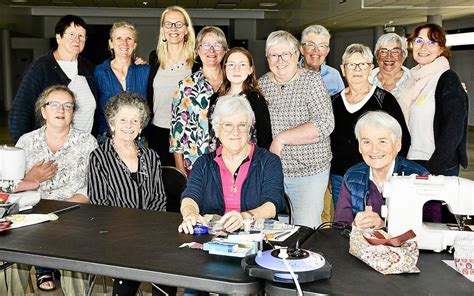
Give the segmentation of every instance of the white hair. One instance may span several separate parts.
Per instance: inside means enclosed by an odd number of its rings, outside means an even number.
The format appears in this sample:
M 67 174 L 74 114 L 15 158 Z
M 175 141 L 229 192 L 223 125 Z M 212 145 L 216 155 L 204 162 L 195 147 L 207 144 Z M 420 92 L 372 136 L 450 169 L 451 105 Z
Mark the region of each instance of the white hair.
M 400 125 L 398 121 L 386 112 L 380 111 L 369 111 L 360 117 L 355 126 L 354 130 L 356 139 L 360 142 L 360 131 L 364 128 L 375 127 L 388 129 L 391 133 L 392 139 L 394 142 L 398 139 L 401 139 L 402 135 L 402 130 Z
M 374 62 L 373 61 L 373 55 L 369 47 L 366 46 L 362 44 L 358 44 L 356 43 L 354 44 L 350 44 L 346 49 L 342 57 L 342 64 L 345 64 L 348 59 L 354 54 L 359 53 L 363 57 L 369 60 L 370 63 Z
M 226 117 L 231 116 L 237 114 L 245 114 L 247 118 L 247 123 L 249 126 L 253 123 L 255 119 L 255 115 L 247 99 L 243 96 L 236 97 L 232 96 L 223 96 L 218 98 L 214 111 L 212 115 L 211 122 L 215 131 L 219 123 L 224 122 Z
M 312 25 L 307 27 L 302 31 L 300 42 L 303 43 L 305 39 L 305 38 L 308 34 L 313 33 L 317 35 L 321 35 L 327 37 L 329 41 L 331 37 L 331 36 L 329 32 L 324 26 L 318 25 Z
M 378 50 L 379 50 L 382 45 L 392 42 L 397 42 L 400 44 L 400 48 L 402 49 L 403 58 L 405 59 L 408 55 L 407 44 L 406 38 L 402 37 L 395 33 L 387 33 L 380 36 L 375 46 L 374 53 L 376 55 Z
M 280 45 L 282 44 L 289 45 L 292 49 L 294 52 L 298 52 L 299 42 L 292 34 L 286 31 L 282 30 L 278 30 L 273 32 L 268 35 L 266 42 L 266 56 L 268 56 L 268 52 L 270 48 L 276 45 Z

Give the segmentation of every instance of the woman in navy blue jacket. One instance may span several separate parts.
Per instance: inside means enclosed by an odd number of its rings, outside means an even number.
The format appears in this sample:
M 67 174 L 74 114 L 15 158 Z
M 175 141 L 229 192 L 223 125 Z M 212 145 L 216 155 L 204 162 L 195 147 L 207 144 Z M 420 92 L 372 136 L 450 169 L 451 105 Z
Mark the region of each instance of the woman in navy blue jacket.
M 225 230 L 231 232 L 239 229 L 243 223 L 243 219 L 254 218 L 273 218 L 283 207 L 283 202 L 284 191 L 282 165 L 278 156 L 250 142 L 250 128 L 255 116 L 247 99 L 243 97 L 220 97 L 212 117 L 212 124 L 216 135 L 222 144 L 214 153 L 201 156 L 195 163 L 192 170 L 185 190 L 182 195 L 181 213 L 184 219 L 177 231 L 188 233 L 193 233 L 193 226 L 197 223 L 206 224 L 202 214 L 217 214 L 222 215 L 221 222 Z

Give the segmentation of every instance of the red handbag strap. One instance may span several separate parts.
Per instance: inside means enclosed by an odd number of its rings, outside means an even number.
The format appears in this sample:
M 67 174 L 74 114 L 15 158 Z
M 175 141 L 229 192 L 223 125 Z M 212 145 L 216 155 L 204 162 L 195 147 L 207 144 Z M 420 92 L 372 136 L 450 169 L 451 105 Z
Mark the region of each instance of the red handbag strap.
M 404 242 L 417 236 L 416 235 L 412 230 L 410 230 L 398 236 L 390 238 L 390 239 L 385 238 L 379 231 L 374 231 L 373 234 L 376 238 L 368 238 L 364 236 L 364 237 L 370 244 L 375 245 L 385 245 L 390 246 L 397 247 L 401 246 Z

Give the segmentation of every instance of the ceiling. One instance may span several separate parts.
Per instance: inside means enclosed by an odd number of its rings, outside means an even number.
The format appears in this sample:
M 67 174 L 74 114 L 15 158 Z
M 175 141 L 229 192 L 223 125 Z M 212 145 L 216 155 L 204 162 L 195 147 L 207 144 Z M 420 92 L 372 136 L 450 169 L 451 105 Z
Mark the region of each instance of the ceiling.
M 425 22 L 428 15 L 440 15 L 443 20 L 456 19 L 474 15 L 474 0 L 259 0 L 140 0 L 12 0 L 0 0 L 0 3 L 12 7 L 55 8 L 60 7 L 64 8 L 79 7 L 84 9 L 89 8 L 97 13 L 97 8 L 128 8 L 139 17 L 146 11 L 162 8 L 173 5 L 179 5 L 190 10 L 190 15 L 194 17 L 193 12 L 206 11 L 206 16 L 212 18 L 214 13 L 225 11 L 230 15 L 234 15 L 238 18 L 245 18 L 247 13 L 249 18 L 255 18 L 255 12 L 260 12 L 261 19 L 274 21 L 277 25 L 292 31 L 298 31 L 310 24 L 321 24 L 333 31 L 351 30 L 385 25 L 392 21 L 394 26 L 400 26 Z M 262 3 L 273 3 L 274 6 L 262 6 Z

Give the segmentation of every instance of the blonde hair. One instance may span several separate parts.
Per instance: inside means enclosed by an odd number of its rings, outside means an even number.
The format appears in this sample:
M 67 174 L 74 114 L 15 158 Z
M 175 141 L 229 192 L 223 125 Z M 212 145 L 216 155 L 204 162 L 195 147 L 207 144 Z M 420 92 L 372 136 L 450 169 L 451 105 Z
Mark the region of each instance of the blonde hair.
M 124 21 L 119 21 L 121 22 L 115 22 L 112 26 L 109 32 L 109 38 L 112 42 L 113 40 L 113 33 L 114 33 L 116 29 L 123 28 L 129 29 L 131 31 L 136 44 L 138 43 L 138 33 L 134 26 L 133 25 L 129 23 Z M 111 51 L 112 58 L 113 58 L 115 54 L 112 48 L 110 48 L 110 43 L 108 46 L 110 53 Z
M 196 55 L 194 48 L 195 48 L 195 32 L 189 15 L 185 9 L 179 6 L 171 6 L 166 8 L 163 12 L 161 16 L 160 23 L 160 27 L 163 28 L 164 24 L 165 15 L 169 12 L 173 11 L 181 13 L 183 15 L 188 32 L 184 40 L 184 52 L 186 59 L 186 63 L 188 67 L 192 67 L 194 63 Z M 157 47 L 156 50 L 160 66 L 163 70 L 166 66 L 167 59 L 169 54 L 167 44 L 164 40 L 165 39 L 163 30 L 160 30 Z

